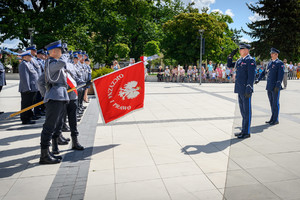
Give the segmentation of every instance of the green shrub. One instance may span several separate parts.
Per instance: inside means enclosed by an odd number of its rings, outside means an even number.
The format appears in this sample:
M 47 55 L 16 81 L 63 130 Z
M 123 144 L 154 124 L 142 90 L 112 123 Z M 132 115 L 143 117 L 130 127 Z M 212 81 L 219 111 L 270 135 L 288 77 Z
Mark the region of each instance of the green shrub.
M 92 79 L 95 79 L 96 78 L 112 72 L 114 71 L 114 70 L 107 66 L 105 67 L 94 70 L 92 70 Z

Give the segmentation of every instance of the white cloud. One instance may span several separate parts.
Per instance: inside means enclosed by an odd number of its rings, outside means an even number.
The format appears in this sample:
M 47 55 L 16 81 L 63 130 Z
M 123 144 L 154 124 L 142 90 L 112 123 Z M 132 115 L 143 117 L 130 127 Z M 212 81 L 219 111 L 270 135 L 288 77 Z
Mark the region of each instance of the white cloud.
M 19 39 L 15 39 L 11 40 L 8 39 L 4 41 L 0 46 L 1 48 L 5 48 L 14 49 L 18 47 L 18 45 L 21 41 Z
M 185 5 L 189 5 L 187 4 L 190 3 L 194 2 L 195 4 L 194 8 L 195 7 L 198 8 L 200 10 L 204 7 L 206 7 L 210 8 L 210 5 L 215 3 L 215 0 L 183 0 L 183 2 Z
M 245 38 L 241 38 L 241 40 L 239 41 L 246 43 L 251 43 L 251 41 Z
M 224 13 L 219 9 L 214 9 L 210 12 L 218 12 L 222 14 Z
M 248 19 L 252 22 L 261 21 L 266 19 L 268 18 L 263 17 L 257 13 L 256 13 L 253 15 L 248 17 Z
M 225 12 L 225 14 L 230 16 L 231 17 L 235 16 L 234 15 L 231 9 L 227 9 Z

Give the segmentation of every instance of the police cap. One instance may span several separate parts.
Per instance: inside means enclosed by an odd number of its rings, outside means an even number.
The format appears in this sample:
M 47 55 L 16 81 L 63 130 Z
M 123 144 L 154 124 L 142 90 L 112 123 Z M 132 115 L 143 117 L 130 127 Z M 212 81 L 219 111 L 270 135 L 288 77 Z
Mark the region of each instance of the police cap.
M 53 42 L 49 44 L 46 46 L 44 47 L 48 50 L 47 51 L 51 50 L 55 48 L 61 48 L 62 47 L 61 40 L 60 40 Z
M 26 48 L 26 52 L 28 50 L 36 50 L 36 45 L 31 45 L 33 46 L 30 46 Z
M 280 51 L 272 47 L 270 51 L 270 53 L 275 53 L 279 54 L 280 52 Z
M 249 49 L 252 47 L 248 44 L 242 43 L 239 44 L 239 49 Z

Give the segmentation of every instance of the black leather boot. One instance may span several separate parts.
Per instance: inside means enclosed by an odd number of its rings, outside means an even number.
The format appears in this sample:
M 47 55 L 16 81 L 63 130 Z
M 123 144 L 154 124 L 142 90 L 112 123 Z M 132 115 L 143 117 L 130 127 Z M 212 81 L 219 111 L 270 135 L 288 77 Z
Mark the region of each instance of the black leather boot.
M 55 155 L 51 152 L 49 152 L 50 156 L 51 156 L 56 159 L 62 160 L 62 156 L 56 155 Z
M 59 154 L 58 142 L 58 138 L 54 138 L 53 140 L 52 138 L 52 153 L 55 154 Z
M 42 164 L 56 164 L 61 162 L 61 160 L 59 159 L 57 159 L 51 156 L 49 152 L 49 148 L 45 149 L 41 149 L 41 154 L 39 163 Z
M 79 144 L 77 136 L 73 136 L 72 139 L 72 149 L 75 150 L 84 150 L 84 147 Z
M 61 138 L 62 134 L 61 133 L 57 139 L 58 139 L 58 144 L 61 145 L 67 145 L 68 144 L 68 140 L 67 142 L 62 136 Z

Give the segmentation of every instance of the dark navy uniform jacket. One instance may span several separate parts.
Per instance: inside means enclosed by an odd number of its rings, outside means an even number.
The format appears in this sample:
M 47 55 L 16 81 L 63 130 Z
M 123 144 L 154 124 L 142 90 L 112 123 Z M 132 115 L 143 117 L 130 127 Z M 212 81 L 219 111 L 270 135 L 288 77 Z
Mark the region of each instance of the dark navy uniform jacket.
M 232 58 L 228 58 L 227 65 L 228 67 L 232 68 L 236 66 L 236 74 L 235 87 L 234 91 L 235 93 L 244 94 L 246 93 L 249 94 L 253 93 L 253 86 L 255 77 L 256 63 L 254 59 L 248 54 L 245 58 L 241 58 L 235 63 L 232 62 Z
M 281 60 L 277 59 L 276 60 L 269 62 L 269 63 L 267 67 L 261 74 L 258 79 L 259 81 L 268 73 L 266 90 L 272 91 L 276 87 L 280 88 L 281 90 L 281 84 L 283 79 L 284 73 L 284 64 Z

